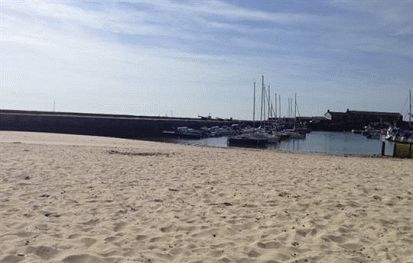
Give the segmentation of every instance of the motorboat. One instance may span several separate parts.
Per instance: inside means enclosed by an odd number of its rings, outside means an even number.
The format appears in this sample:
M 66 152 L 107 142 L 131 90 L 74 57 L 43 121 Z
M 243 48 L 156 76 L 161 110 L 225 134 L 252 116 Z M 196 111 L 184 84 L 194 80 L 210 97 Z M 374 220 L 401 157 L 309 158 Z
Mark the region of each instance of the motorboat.
M 179 127 L 175 130 L 177 131 L 169 131 L 167 130 L 162 132 L 163 135 L 169 137 L 173 137 L 185 139 L 200 139 L 206 137 L 205 132 L 198 130 L 186 127 Z

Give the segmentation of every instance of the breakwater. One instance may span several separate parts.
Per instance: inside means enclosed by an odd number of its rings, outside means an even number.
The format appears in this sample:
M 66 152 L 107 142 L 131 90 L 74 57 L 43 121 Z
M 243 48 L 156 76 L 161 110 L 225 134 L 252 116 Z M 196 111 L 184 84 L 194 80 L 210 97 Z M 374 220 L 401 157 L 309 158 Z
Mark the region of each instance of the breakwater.
M 203 127 L 222 126 L 226 125 L 239 124 L 243 126 L 260 126 L 260 121 L 219 119 L 183 118 L 169 117 L 147 116 L 124 115 L 118 114 L 104 114 L 65 112 L 34 111 L 12 110 L 0 110 L 0 130 L 21 131 L 48 132 L 87 135 L 103 136 L 125 138 L 157 138 L 161 136 L 163 130 L 173 130 L 179 127 L 185 126 L 196 129 Z M 304 123 L 309 128 L 314 131 L 348 131 L 355 128 L 362 128 L 361 124 L 352 124 L 333 121 L 322 117 L 297 117 L 297 123 Z M 293 118 L 281 118 L 281 123 L 285 123 L 292 127 L 294 122 Z
M 243 122 L 236 120 L 223 120 L 192 118 L 182 118 L 162 117 L 123 115 L 104 114 L 82 113 L 56 112 L 34 111 L 6 110 L 0 110 L 0 130 L 21 131 L 46 132 L 86 135 L 103 136 L 123 138 L 149 138 L 160 137 L 163 130 L 169 130 L 184 126 L 195 128 L 229 125 Z

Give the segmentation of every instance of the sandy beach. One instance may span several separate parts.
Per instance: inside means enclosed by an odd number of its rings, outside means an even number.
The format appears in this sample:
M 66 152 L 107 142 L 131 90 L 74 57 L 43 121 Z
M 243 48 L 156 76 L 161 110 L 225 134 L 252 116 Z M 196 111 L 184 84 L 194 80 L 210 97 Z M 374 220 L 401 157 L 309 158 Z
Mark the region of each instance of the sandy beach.
M 35 133 L 0 132 L 0 262 L 257 262 L 413 262 L 413 160 L 330 156 L 311 154 L 293 154 L 259 150 L 211 148 L 97 137 Z

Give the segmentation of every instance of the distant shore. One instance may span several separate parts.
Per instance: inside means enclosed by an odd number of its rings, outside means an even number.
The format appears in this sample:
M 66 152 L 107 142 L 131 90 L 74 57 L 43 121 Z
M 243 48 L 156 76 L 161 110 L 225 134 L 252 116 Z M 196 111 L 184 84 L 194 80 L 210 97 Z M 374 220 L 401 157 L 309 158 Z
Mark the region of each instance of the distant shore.
M 252 150 L 202 147 L 143 141 L 86 136 L 0 131 L 0 262 L 301 262 L 413 262 L 413 191 L 413 160 L 349 157 Z

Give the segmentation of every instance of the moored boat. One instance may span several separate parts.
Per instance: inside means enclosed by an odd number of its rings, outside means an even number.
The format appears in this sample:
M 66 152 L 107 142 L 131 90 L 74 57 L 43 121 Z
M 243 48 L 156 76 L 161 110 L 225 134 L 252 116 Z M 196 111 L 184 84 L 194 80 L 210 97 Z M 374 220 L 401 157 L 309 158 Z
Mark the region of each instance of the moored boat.
M 245 135 L 230 136 L 228 139 L 228 145 L 231 146 L 251 147 L 265 148 L 268 143 L 268 139 L 263 137 L 259 137 L 251 135 L 247 135 L 243 134 Z
M 190 128 L 186 127 L 179 127 L 175 130 L 177 131 L 163 131 L 162 133 L 164 136 L 171 137 L 187 139 L 200 139 L 206 137 L 204 132 L 203 131 Z

